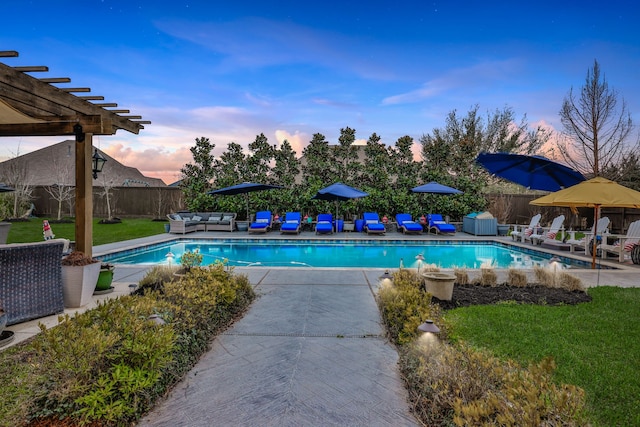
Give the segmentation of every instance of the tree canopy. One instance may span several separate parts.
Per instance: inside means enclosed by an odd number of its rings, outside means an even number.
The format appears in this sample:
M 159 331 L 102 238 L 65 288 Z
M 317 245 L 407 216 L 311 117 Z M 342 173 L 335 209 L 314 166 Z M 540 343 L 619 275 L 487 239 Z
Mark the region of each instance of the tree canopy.
M 490 176 L 474 163 L 475 158 L 481 151 L 499 151 L 529 153 L 535 153 L 549 136 L 540 129 L 530 131 L 525 117 L 516 125 L 514 112 L 508 108 L 488 114 L 486 118 L 480 116 L 476 105 L 462 118 L 454 110 L 448 115 L 445 127 L 424 135 L 419 141 L 421 160 L 415 160 L 413 151 L 414 141 L 410 136 L 402 136 L 392 145 L 385 144 L 377 133 L 371 134 L 364 145 L 356 144 L 356 130 L 349 127 L 341 128 L 337 145 L 330 145 L 324 135 L 316 133 L 305 147 L 301 158 L 297 158 L 289 143 L 285 140 L 278 146 L 270 143 L 264 134 L 258 135 L 245 152 L 238 143 L 229 143 L 225 152 L 215 159 L 212 153 L 215 146 L 206 137 L 196 139 L 196 146 L 191 149 L 195 161 L 183 168 L 182 190 L 190 210 L 233 210 L 243 217 L 244 196 L 209 196 L 206 191 L 243 182 L 254 182 L 282 185 L 284 189 L 250 193 L 251 206 L 254 211 L 268 209 L 275 213 L 298 211 L 314 216 L 322 212 L 333 211 L 333 203 L 311 199 L 318 190 L 335 182 L 342 182 L 369 193 L 369 197 L 340 203 L 340 214 L 348 219 L 368 210 L 391 217 L 397 213 L 406 212 L 416 217 L 432 212 L 445 214 L 457 220 L 469 212 L 485 209 L 487 202 L 482 190 Z M 447 196 L 411 193 L 411 188 L 430 181 L 435 181 L 463 190 L 463 195 Z

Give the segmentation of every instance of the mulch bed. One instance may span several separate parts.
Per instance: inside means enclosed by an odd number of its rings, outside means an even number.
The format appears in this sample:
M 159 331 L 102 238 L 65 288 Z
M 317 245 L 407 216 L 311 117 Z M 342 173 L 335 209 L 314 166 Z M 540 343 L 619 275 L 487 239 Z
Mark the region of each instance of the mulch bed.
M 503 301 L 513 301 L 521 303 L 552 305 L 557 305 L 566 304 L 571 305 L 586 302 L 590 302 L 592 298 L 585 291 L 571 291 L 559 288 L 554 288 L 538 285 L 530 285 L 526 287 L 516 287 L 505 284 L 501 284 L 494 287 L 477 285 L 460 285 L 456 284 L 453 291 L 452 300 L 447 302 L 433 297 L 432 302 L 439 304 L 444 310 L 473 305 L 482 305 L 493 304 Z

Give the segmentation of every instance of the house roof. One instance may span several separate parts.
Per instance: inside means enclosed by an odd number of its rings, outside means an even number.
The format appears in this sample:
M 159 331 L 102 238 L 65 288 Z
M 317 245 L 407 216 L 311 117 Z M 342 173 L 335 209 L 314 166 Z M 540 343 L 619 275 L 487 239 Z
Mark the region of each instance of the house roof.
M 56 184 L 60 185 L 75 186 L 75 140 L 66 140 L 0 163 L 0 181 L 7 180 L 12 171 L 23 168 L 29 185 L 37 185 L 48 186 Z M 166 185 L 161 179 L 146 177 L 138 169 L 124 165 L 106 154 L 98 150 L 107 159 L 102 172 L 93 181 L 93 186 L 102 186 L 105 182 L 112 186 L 124 186 L 139 187 L 143 186 L 156 187 L 165 187 Z

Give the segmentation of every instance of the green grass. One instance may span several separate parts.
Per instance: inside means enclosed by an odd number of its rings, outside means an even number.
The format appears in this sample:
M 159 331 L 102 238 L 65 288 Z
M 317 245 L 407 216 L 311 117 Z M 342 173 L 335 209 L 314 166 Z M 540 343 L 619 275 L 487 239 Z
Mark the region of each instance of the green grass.
M 498 356 L 512 359 L 524 364 L 533 361 L 539 361 L 546 356 L 552 356 L 557 364 L 555 378 L 558 383 L 569 383 L 579 386 L 585 390 L 591 418 L 596 425 L 605 426 L 640 425 L 640 412 L 637 405 L 640 392 L 640 288 L 597 287 L 588 290 L 594 301 L 573 306 L 549 306 L 504 304 L 489 306 L 476 306 L 452 310 L 445 316 L 452 327 L 452 338 L 463 340 L 471 345 L 488 349 Z
M 165 222 L 153 221 L 150 219 L 122 219 L 122 222 L 118 224 L 99 224 L 99 219 L 93 219 L 93 245 L 99 245 L 154 235 L 164 233 L 164 226 Z M 10 243 L 20 243 L 40 241 L 43 240 L 43 236 L 42 221 L 49 218 L 38 218 L 23 222 L 13 222 L 11 226 L 7 242 Z M 52 230 L 56 238 L 65 238 L 71 240 L 75 240 L 75 223 L 51 223 Z

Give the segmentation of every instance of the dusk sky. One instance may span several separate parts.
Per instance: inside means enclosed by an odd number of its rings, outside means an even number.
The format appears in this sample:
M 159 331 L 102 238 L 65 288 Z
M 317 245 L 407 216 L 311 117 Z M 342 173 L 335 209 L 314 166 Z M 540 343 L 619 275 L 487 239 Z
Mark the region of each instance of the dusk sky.
M 364 141 L 375 131 L 389 146 L 405 134 L 417 140 L 436 127 L 444 127 L 447 114 L 455 109 L 464 114 L 477 103 L 482 113 L 510 106 L 519 120 L 525 113 L 530 124 L 561 130 L 558 112 L 570 87 L 579 90 L 596 58 L 608 82 L 625 99 L 636 125 L 640 124 L 640 6 L 634 1 L 540 1 L 536 2 L 490 1 L 325 2 L 211 1 L 15 0 L 2 2 L 1 50 L 17 50 L 19 58 L 0 58 L 7 66 L 48 65 L 49 73 L 30 73 L 35 77 L 70 77 L 72 82 L 57 87 L 91 87 L 92 93 L 152 122 L 136 136 L 120 130 L 115 136 L 94 136 L 94 144 L 119 161 L 170 183 L 179 179 L 179 167 L 192 160 L 189 150 L 197 137 L 206 136 L 216 145 L 214 154 L 219 155 L 231 141 L 246 146 L 261 132 L 275 145 L 287 138 L 299 155 L 315 133 L 323 133 L 331 144 L 336 144 L 341 127 L 355 128 L 357 138 Z M 67 139 L 63 137 L 43 138 L 0 138 L 0 161 Z

